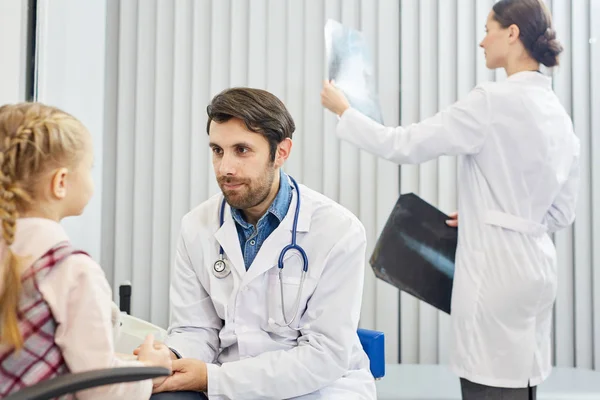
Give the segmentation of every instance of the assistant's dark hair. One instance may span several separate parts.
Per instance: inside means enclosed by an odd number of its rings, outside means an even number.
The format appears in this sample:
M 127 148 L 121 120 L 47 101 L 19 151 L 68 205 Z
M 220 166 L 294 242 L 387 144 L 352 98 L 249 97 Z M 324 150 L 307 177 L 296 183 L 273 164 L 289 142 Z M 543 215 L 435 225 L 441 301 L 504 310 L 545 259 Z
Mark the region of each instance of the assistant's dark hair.
M 243 121 L 248 129 L 253 132 L 262 134 L 267 140 L 269 144 L 271 161 L 274 161 L 277 147 L 285 138 L 291 138 L 295 129 L 295 124 L 290 114 L 281 100 L 271 93 L 260 89 L 239 87 L 225 90 L 215 96 L 207 108 L 208 119 L 207 124 L 207 133 L 209 133 L 211 122 L 223 123 L 235 118 Z
M 540 63 L 548 67 L 552 67 L 559 64 L 559 54 L 563 51 L 563 47 L 556 38 L 556 33 L 552 26 L 552 18 L 548 9 L 542 0 L 502 0 L 495 3 L 493 7 L 494 18 L 502 27 L 506 28 L 513 24 L 519 27 L 520 33 L 520 39 L 526 49 L 533 58 Z

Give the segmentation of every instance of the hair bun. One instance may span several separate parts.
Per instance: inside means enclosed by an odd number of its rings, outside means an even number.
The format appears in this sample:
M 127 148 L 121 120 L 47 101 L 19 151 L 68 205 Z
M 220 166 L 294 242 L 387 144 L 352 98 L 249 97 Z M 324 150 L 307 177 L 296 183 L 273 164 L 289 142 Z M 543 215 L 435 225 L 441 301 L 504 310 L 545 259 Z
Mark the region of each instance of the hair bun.
M 556 32 L 551 28 L 547 28 L 545 32 L 539 36 L 533 45 L 532 52 L 532 56 L 539 62 L 548 67 L 552 67 L 558 65 L 558 56 L 563 50 L 563 48 L 556 38 Z

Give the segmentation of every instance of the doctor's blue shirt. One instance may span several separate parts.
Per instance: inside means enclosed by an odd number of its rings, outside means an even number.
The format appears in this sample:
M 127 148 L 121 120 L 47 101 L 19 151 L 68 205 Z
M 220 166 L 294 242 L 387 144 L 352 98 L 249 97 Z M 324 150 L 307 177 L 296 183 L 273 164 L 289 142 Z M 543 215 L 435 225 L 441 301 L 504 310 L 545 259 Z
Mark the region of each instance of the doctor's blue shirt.
M 263 243 L 268 237 L 279 225 L 287 213 L 292 199 L 292 188 L 286 174 L 280 171 L 280 188 L 274 200 L 266 212 L 260 219 L 255 226 L 245 221 L 242 212 L 238 209 L 232 208 L 231 212 L 234 219 L 238 235 L 246 269 L 249 268 Z

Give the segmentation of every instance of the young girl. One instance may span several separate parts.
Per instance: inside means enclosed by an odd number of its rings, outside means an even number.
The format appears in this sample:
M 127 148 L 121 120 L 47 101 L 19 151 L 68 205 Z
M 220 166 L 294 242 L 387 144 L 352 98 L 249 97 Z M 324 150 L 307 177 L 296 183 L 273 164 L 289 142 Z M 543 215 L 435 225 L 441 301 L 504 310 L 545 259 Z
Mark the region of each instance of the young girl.
M 94 192 L 91 174 L 93 155 L 91 135 L 79 121 L 63 111 L 37 103 L 0 106 L 0 220 L 1 224 L 0 259 L 0 399 L 23 388 L 65 373 L 107 368 L 144 365 L 171 368 L 170 351 L 164 346 L 154 345 L 150 336 L 142 346 L 137 360 L 127 361 L 118 359 L 114 354 L 111 290 L 102 270 L 88 255 L 70 246 L 68 237 L 59 222 L 65 217 L 80 215 Z M 149 399 L 152 389 L 152 380 L 105 386 L 77 393 L 79 399 Z

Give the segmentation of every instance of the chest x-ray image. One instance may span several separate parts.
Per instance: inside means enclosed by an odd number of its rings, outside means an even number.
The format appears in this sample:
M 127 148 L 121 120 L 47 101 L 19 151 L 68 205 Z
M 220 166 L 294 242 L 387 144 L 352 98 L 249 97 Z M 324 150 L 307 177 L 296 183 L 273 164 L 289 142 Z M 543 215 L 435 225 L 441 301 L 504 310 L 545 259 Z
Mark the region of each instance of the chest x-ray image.
M 376 89 L 376 82 L 373 63 L 364 35 L 359 31 L 345 27 L 337 21 L 329 19 L 325 26 L 325 43 L 328 80 L 335 80 L 335 84 L 345 94 L 351 106 L 372 119 L 383 124 L 383 119 Z
M 370 261 L 376 277 L 383 280 L 446 313 L 450 314 L 455 258 L 458 236 L 458 229 L 447 226 L 445 222 L 449 217 L 442 212 L 413 193 L 400 195 L 377 242 Z

